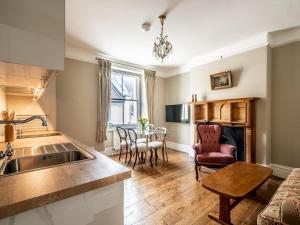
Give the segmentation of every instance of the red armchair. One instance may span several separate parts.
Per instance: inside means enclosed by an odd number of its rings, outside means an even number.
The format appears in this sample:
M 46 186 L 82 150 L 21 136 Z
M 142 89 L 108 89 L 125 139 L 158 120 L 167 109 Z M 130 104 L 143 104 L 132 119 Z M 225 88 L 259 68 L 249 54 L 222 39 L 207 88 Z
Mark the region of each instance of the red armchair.
M 221 144 L 220 141 L 221 133 L 222 129 L 220 125 L 216 124 L 198 124 L 197 129 L 198 134 L 201 143 L 193 144 L 193 148 L 195 151 L 195 166 L 196 178 L 198 181 L 198 172 L 202 165 L 211 166 L 225 166 L 235 162 L 234 151 L 236 150 L 235 146 L 227 144 Z

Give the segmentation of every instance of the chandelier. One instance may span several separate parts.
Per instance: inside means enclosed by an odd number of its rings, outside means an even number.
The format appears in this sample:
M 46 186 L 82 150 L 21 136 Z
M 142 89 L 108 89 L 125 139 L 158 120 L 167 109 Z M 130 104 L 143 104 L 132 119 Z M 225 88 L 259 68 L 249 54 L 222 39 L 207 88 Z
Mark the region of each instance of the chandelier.
M 157 37 L 154 43 L 153 54 L 159 61 L 160 59 L 162 63 L 164 59 L 164 58 L 168 56 L 171 52 L 172 54 L 172 45 L 168 40 L 168 35 L 164 36 L 163 32 L 164 20 L 166 19 L 166 15 L 162 15 L 158 17 L 160 19 L 161 25 L 161 31 L 160 36 Z

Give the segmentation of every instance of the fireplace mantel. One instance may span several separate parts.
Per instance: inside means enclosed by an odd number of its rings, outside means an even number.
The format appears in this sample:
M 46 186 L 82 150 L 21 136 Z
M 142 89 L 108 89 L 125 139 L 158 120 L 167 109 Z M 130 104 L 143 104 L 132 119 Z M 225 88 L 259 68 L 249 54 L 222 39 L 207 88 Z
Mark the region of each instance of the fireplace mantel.
M 245 156 L 246 162 L 250 162 L 255 163 L 255 101 L 259 99 L 255 97 L 251 97 L 249 98 L 225 99 L 221 100 L 201 101 L 192 103 L 192 119 L 195 125 L 194 141 L 196 144 L 199 140 L 198 134 L 196 130 L 197 124 L 204 121 L 216 122 L 224 126 L 239 126 L 245 128 L 244 138 L 245 144 Z

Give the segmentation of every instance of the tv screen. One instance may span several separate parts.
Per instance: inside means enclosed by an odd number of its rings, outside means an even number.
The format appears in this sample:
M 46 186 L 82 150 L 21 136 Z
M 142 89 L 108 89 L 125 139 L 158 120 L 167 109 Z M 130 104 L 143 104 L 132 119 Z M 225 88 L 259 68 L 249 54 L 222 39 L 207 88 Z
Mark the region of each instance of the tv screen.
M 166 105 L 165 108 L 166 118 L 166 122 L 170 122 L 185 123 L 189 123 L 190 121 L 190 106 L 187 104 L 178 104 L 176 105 Z

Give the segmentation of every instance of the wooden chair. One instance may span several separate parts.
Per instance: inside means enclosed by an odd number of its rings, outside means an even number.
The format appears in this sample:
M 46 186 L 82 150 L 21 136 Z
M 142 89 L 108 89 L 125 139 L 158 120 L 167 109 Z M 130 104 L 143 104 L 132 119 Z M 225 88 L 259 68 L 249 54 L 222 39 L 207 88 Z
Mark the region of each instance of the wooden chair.
M 143 163 L 146 156 L 147 151 L 150 151 L 151 155 L 150 156 L 149 162 L 150 160 L 151 167 L 153 167 L 152 159 L 153 157 L 153 153 L 152 149 L 149 145 L 151 145 L 151 141 L 150 143 L 148 143 L 148 148 L 146 143 L 140 143 L 136 140 L 138 140 L 136 131 L 133 129 L 128 129 L 128 134 L 130 141 L 130 154 L 128 164 L 129 165 L 133 156 L 135 157 L 134 160 L 133 169 L 134 169 L 138 158 L 141 163 Z
M 155 162 L 157 166 L 158 154 L 157 152 L 161 147 L 162 151 L 162 155 L 164 162 L 165 160 L 165 155 L 168 162 L 168 157 L 166 145 L 166 133 L 167 135 L 166 128 L 164 127 L 157 127 L 154 131 L 155 141 L 151 142 L 151 144 L 149 145 L 153 150 L 154 148 L 155 156 Z
M 152 124 L 147 124 L 146 129 L 147 132 L 152 133 L 154 132 L 154 125 Z
M 121 160 L 121 156 L 123 152 L 124 148 L 125 148 L 126 153 L 125 158 L 125 163 L 127 162 L 128 146 L 129 148 L 127 137 L 128 139 L 128 136 L 126 131 L 127 130 L 121 127 L 117 127 L 117 132 L 119 136 L 120 142 L 120 146 L 119 161 Z

